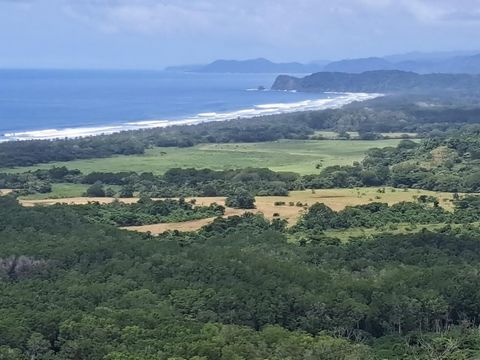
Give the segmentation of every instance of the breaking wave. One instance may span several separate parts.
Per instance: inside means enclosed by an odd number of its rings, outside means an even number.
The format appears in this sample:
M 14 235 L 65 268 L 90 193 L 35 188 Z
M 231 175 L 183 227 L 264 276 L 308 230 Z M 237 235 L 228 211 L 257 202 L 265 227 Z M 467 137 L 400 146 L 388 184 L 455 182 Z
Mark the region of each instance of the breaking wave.
M 251 108 L 228 112 L 215 112 L 201 113 L 193 116 L 175 120 L 161 119 L 157 119 L 129 122 L 117 125 L 108 125 L 92 127 L 83 127 L 37 130 L 18 132 L 13 132 L 0 135 L 0 141 L 44 139 L 73 138 L 115 133 L 124 131 L 153 128 L 166 127 L 174 125 L 191 125 L 208 122 L 225 121 L 241 118 L 251 118 L 261 116 L 304 111 L 321 110 L 325 109 L 338 108 L 356 101 L 366 101 L 383 95 L 380 94 L 353 93 L 330 93 L 329 97 L 325 98 L 288 103 L 279 103 L 263 104 L 257 105 Z

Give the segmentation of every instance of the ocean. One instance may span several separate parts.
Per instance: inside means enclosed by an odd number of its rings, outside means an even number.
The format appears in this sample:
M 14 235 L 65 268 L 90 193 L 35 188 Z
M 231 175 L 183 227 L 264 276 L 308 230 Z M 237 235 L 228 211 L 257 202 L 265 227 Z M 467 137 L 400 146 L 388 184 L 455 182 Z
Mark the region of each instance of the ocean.
M 0 70 L 0 141 L 11 140 L 45 139 L 94 135 L 132 129 L 166 126 L 175 123 L 191 124 L 208 121 L 218 121 L 238 118 L 341 106 L 352 101 L 373 98 L 376 94 L 319 94 L 268 90 L 275 78 L 276 74 L 217 74 L 183 73 L 156 71 L 24 70 Z M 258 90 L 263 85 L 267 90 Z

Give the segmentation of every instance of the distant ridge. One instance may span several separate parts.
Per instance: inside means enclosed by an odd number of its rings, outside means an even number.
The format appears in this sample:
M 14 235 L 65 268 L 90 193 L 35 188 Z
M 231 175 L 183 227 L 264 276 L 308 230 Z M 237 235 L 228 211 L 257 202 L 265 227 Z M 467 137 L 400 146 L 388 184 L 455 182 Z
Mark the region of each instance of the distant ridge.
M 296 62 L 282 63 L 275 63 L 269 60 L 262 58 L 256 58 L 258 59 L 240 60 L 218 60 L 206 65 L 181 66 L 165 68 L 168 71 L 182 71 L 208 73 L 310 73 L 322 70 L 325 62 L 321 62 L 309 64 L 304 64 Z
M 413 72 L 420 74 L 438 73 L 471 74 L 480 74 L 480 52 L 468 51 L 459 51 L 455 52 L 445 52 L 423 53 L 418 52 L 378 57 L 347 59 L 332 62 L 324 61 L 319 61 L 306 64 L 297 62 L 276 63 L 264 58 L 244 60 L 218 60 L 206 65 L 196 65 L 174 66 L 166 68 L 167 71 L 213 73 L 282 73 L 286 74 L 323 72 L 362 73 L 367 71 L 394 70 Z
M 417 54 L 418 58 L 415 58 L 415 53 L 409 56 L 408 55 L 400 56 L 400 55 L 381 58 L 376 57 L 344 60 L 333 62 L 326 65 L 323 71 L 334 72 L 359 73 L 378 70 L 394 70 L 409 71 L 424 74 L 431 73 L 480 74 L 480 54 L 469 55 L 465 56 L 443 57 L 439 55 L 439 57 Z
M 418 91 L 420 92 L 438 90 L 463 90 L 476 92 L 480 91 L 480 75 L 454 74 L 432 74 L 422 75 L 410 72 L 395 70 L 381 70 L 379 71 L 370 71 L 357 74 L 334 72 L 320 72 L 301 78 L 285 75 L 278 76 L 272 87 L 273 90 L 293 90 L 309 92 L 372 92 L 387 93 L 409 91 Z
M 382 58 L 374 57 L 369 58 L 355 59 L 350 59 L 333 62 L 328 64 L 324 67 L 323 71 L 328 72 L 338 72 L 355 73 L 359 73 L 368 71 L 381 70 L 390 70 L 394 68 L 394 65 L 390 62 Z

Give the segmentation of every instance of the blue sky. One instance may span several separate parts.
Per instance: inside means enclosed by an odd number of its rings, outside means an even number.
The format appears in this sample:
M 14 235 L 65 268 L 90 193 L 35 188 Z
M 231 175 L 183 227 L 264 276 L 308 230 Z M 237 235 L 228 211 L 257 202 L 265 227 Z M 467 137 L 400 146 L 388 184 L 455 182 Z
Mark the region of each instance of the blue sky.
M 306 61 L 374 56 L 413 51 L 470 50 L 480 49 L 480 0 L 237 0 L 0 0 L 0 67 L 29 68 L 120 68 L 159 69 L 167 65 L 203 63 L 219 58 L 234 59 L 264 57 L 277 61 Z

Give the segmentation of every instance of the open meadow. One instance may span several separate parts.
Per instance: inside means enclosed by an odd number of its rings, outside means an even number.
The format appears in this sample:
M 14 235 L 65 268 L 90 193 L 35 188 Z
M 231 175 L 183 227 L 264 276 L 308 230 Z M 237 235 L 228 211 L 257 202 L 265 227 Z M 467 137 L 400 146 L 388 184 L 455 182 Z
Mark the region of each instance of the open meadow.
M 50 163 L 27 167 L 0 169 L 0 172 L 22 172 L 39 169 L 48 169 L 54 166 L 65 166 L 70 169 L 78 169 L 84 173 L 98 172 L 119 172 L 123 171 L 150 172 L 157 174 L 162 174 L 170 168 L 189 168 L 221 170 L 246 167 L 269 168 L 275 171 L 289 171 L 298 173 L 302 175 L 318 173 L 317 165 L 325 166 L 336 165 L 350 165 L 355 161 L 361 161 L 369 148 L 395 146 L 402 140 L 396 139 L 368 141 L 362 140 L 286 140 L 258 143 L 204 144 L 186 148 L 160 147 L 148 149 L 144 155 L 117 156 L 113 157 Z
M 445 192 L 436 192 L 421 190 L 404 190 L 389 188 L 370 187 L 372 188 L 344 189 L 327 189 L 295 191 L 290 192 L 289 196 L 274 196 L 256 197 L 256 210 L 242 210 L 227 208 L 225 216 L 238 215 L 244 212 L 259 212 L 269 219 L 280 218 L 287 220 L 290 226 L 295 224 L 298 219 L 308 207 L 318 202 L 323 203 L 337 212 L 348 206 L 367 204 L 373 202 L 380 202 L 392 204 L 404 201 L 415 201 L 419 195 L 430 195 L 438 198 L 441 206 L 448 210 L 452 209 L 453 194 Z M 214 219 L 206 219 L 175 223 L 169 223 L 130 227 L 126 229 L 158 234 L 168 230 L 190 231 L 197 230 Z M 20 200 L 24 206 L 49 205 L 58 203 L 69 204 L 86 204 L 90 202 L 109 203 L 116 200 L 112 198 L 97 198 L 74 197 L 60 199 Z M 196 205 L 208 205 L 215 203 L 225 206 L 225 197 L 195 197 Z M 137 198 L 119 199 L 119 201 L 130 203 L 137 202 Z M 193 198 L 186 198 L 187 202 Z
M 409 234 L 416 233 L 427 230 L 428 231 L 438 231 L 447 226 L 445 223 L 431 224 L 406 224 L 391 224 L 376 228 L 361 228 L 339 229 L 333 229 L 327 230 L 323 233 L 329 237 L 338 239 L 344 242 L 351 240 L 353 238 L 357 238 L 368 239 L 381 234 Z M 453 229 L 458 229 L 465 226 L 465 224 L 449 224 L 447 225 Z M 480 227 L 480 223 L 476 222 L 468 225 L 468 227 L 477 229 Z
M 40 200 L 47 199 L 59 199 L 69 197 L 80 197 L 84 195 L 89 186 L 84 184 L 60 183 L 54 183 L 50 186 L 52 186 L 51 192 L 45 193 L 36 193 L 20 197 L 20 199 Z
M 55 199 L 74 198 L 83 197 L 90 185 L 86 184 L 64 183 L 54 183 L 50 185 L 52 186 L 51 192 L 45 193 L 36 193 L 23 196 L 20 196 L 19 199 L 26 200 L 40 200 Z M 116 191 L 120 191 L 120 186 L 113 185 L 109 185 L 108 188 L 111 188 Z

